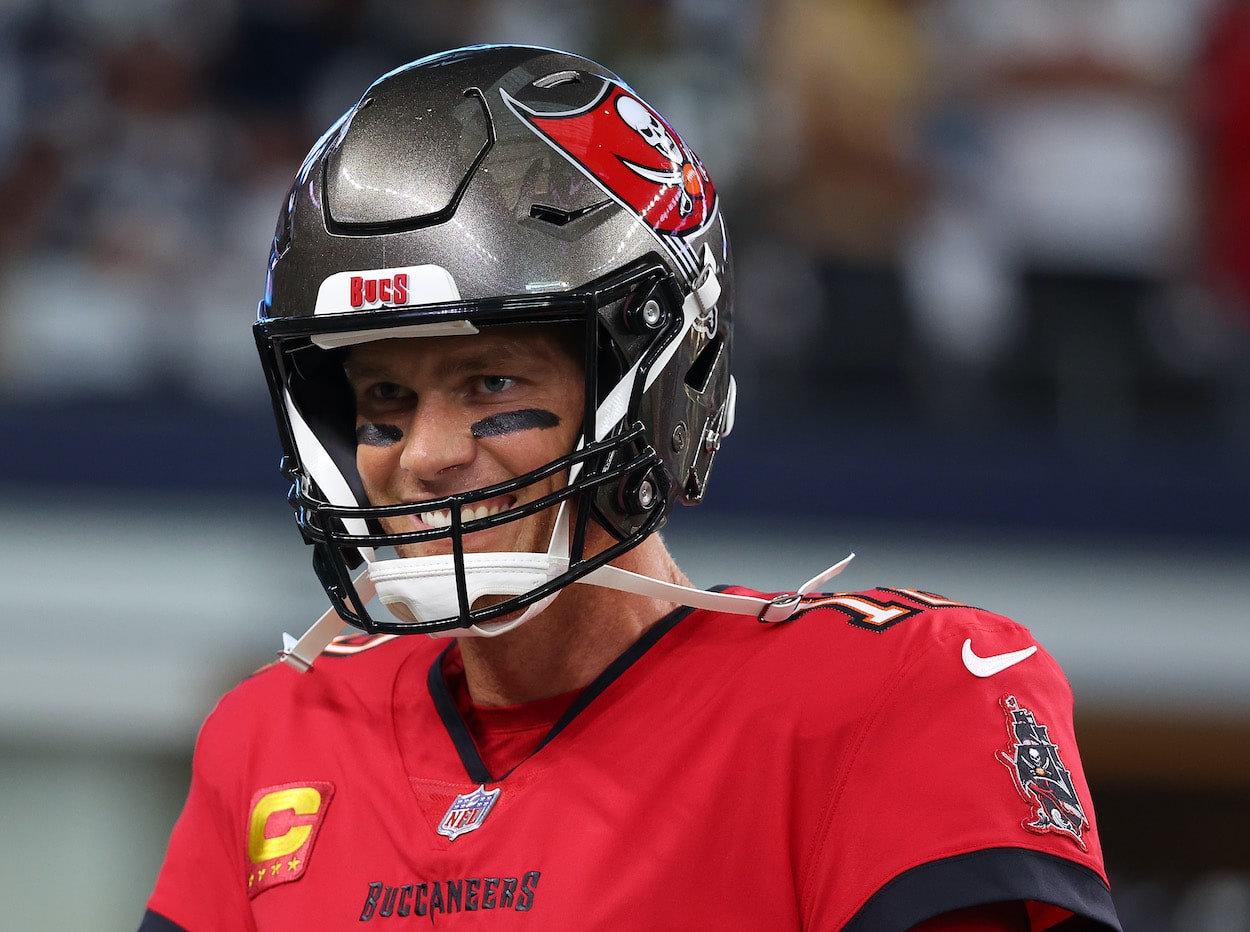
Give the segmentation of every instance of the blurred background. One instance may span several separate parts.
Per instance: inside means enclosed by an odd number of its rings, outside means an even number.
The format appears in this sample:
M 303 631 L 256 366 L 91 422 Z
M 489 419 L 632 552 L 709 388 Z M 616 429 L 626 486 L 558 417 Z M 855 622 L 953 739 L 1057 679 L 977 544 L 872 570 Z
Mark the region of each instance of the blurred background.
M 860 555 L 838 584 L 914 586 L 993 609 L 1027 623 L 1064 665 L 1075 688 L 1077 729 L 1126 930 L 1250 930 L 1250 360 L 1250 3 L 1218 0 L 621 0 L 612 3 L 376 0 L 5 0 L 0 10 L 0 562 L 7 619 L 0 678 L 0 925 L 21 930 L 134 929 L 185 792 L 195 731 L 217 697 L 321 613 L 324 602 L 286 505 L 268 402 L 250 332 L 278 207 L 305 151 L 376 75 L 427 53 L 478 41 L 514 41 L 574 48 L 624 75 L 699 151 L 723 195 L 737 253 L 739 422 L 719 461 L 705 506 L 675 515 L 667 539 L 696 582 L 792 588 L 853 549 Z

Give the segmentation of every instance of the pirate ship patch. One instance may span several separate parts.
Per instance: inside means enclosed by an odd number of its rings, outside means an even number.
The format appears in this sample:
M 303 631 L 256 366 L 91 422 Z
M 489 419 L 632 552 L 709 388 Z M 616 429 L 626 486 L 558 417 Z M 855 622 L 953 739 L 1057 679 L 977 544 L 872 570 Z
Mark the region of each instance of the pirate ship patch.
M 1085 851 L 1086 843 L 1082 835 L 1090 827 L 1084 807 L 1079 799 L 1069 771 L 1063 764 L 1058 746 L 1050 739 L 1048 726 L 1038 723 L 1032 711 L 1019 705 L 1015 696 L 1006 696 L 999 701 L 1006 715 L 1010 742 L 1007 750 L 997 752 L 996 756 L 1012 773 L 1016 787 L 1022 798 L 1032 806 L 1032 816 L 1022 822 L 1022 828 L 1038 834 L 1059 833 L 1068 835 Z

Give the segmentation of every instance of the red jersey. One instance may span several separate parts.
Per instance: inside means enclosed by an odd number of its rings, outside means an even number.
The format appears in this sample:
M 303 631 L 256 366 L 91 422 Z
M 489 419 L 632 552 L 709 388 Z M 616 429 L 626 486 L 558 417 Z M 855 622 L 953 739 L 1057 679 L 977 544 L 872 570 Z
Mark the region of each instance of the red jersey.
M 1069 914 L 1087 917 L 1091 929 L 1119 929 L 1103 869 L 1097 828 L 1073 733 L 1071 692 L 1059 667 L 1024 628 L 1003 617 L 913 590 L 881 589 L 808 598 L 800 615 L 777 626 L 711 611 L 682 609 L 665 618 L 576 697 L 556 700 L 554 725 L 533 733 L 533 716 L 517 725 L 534 748 L 505 773 L 491 773 L 473 740 L 445 642 L 415 637 L 340 638 L 308 674 L 275 664 L 224 696 L 199 736 L 191 788 L 148 907 L 145 930 L 400 929 L 422 922 L 449 929 L 904 930 L 926 918 L 978 903 L 1025 900 L 1036 929 L 1047 928 Z

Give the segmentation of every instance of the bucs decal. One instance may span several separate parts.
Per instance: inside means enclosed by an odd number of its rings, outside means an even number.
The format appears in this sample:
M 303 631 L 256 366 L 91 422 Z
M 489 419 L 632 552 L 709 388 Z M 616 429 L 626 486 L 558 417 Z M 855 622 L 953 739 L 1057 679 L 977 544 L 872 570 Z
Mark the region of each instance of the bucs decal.
M 1006 715 L 1010 742 L 1006 751 L 999 751 L 996 756 L 1012 773 L 1016 787 L 1022 798 L 1033 806 L 1032 818 L 1022 821 L 1023 828 L 1039 834 L 1060 833 L 1068 835 L 1085 851 L 1086 845 L 1082 835 L 1090 827 L 1084 808 L 1078 797 L 1070 773 L 1061 760 L 1059 749 L 1050 739 L 1047 726 L 1037 722 L 1033 712 L 1020 706 L 1015 696 L 1006 696 L 999 701 Z
M 505 102 L 522 120 L 595 179 L 657 232 L 683 236 L 702 230 L 716 213 L 716 194 L 712 181 L 698 158 L 657 113 L 622 86 L 605 80 L 602 91 L 590 105 L 565 112 L 537 112 L 504 92 Z
M 333 795 L 333 785 L 325 782 L 308 782 L 269 787 L 258 790 L 251 800 L 247 830 L 247 885 L 249 896 L 253 897 L 275 885 L 298 880 L 304 874 L 316 838 Z

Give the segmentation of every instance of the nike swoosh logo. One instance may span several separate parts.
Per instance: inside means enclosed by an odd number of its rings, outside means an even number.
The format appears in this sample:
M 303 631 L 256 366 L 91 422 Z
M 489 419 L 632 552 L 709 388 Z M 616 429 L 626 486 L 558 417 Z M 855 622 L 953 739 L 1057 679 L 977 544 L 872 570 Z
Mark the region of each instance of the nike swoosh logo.
M 964 642 L 962 650 L 962 659 L 965 666 L 973 675 L 983 678 L 990 677 L 1001 672 L 1033 655 L 1038 649 L 1036 645 L 1020 650 L 984 657 L 980 657 L 973 651 L 971 637 Z

